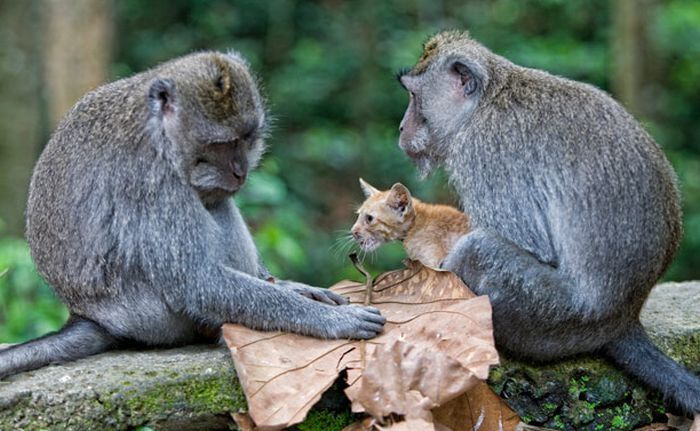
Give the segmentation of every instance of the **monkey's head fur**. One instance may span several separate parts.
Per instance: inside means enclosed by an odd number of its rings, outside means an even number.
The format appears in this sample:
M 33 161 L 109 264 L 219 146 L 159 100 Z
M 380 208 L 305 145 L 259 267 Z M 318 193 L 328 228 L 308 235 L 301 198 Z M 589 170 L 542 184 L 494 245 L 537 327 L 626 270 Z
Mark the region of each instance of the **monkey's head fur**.
M 467 32 L 449 31 L 436 34 L 427 40 L 423 46 L 423 52 L 414 68 L 401 71 L 396 77 L 409 94 L 409 105 L 401 122 L 399 145 L 416 164 L 422 177 L 427 176 L 435 164 L 442 162 L 442 155 L 447 153 L 442 146 L 449 145 L 450 137 L 456 136 L 469 121 L 483 97 L 489 89 L 489 75 L 491 56 L 486 48 L 470 38 Z
M 162 142 L 165 146 L 161 150 L 169 154 L 183 177 L 198 193 L 204 202 L 213 202 L 230 196 L 237 192 L 245 182 L 248 172 L 256 166 L 264 151 L 264 139 L 267 128 L 267 117 L 263 99 L 245 60 L 236 53 L 203 52 L 197 53 L 168 62 L 153 70 L 147 96 L 149 115 L 148 127 L 154 142 Z

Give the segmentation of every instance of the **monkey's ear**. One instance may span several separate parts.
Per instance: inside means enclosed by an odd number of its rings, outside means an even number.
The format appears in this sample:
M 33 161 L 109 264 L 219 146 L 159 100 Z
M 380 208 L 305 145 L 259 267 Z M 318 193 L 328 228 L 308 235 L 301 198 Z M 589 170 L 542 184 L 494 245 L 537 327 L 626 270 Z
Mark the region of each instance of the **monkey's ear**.
M 465 63 L 458 61 L 454 61 L 451 66 L 450 71 L 455 78 L 457 79 L 460 86 L 463 90 L 464 95 L 469 95 L 475 92 L 477 88 L 477 81 L 474 75 L 469 67 Z
M 380 193 L 380 191 L 372 186 L 363 179 L 359 177 L 359 182 L 363 192 L 367 198 L 368 198 L 378 193 Z
M 148 95 L 150 112 L 155 115 L 167 115 L 173 113 L 175 109 L 176 97 L 176 87 L 174 82 L 169 79 L 156 79 L 150 86 Z
M 412 202 L 411 196 L 410 192 L 407 187 L 400 183 L 395 183 L 392 187 L 387 197 L 387 205 L 391 208 L 402 214 L 411 206 Z

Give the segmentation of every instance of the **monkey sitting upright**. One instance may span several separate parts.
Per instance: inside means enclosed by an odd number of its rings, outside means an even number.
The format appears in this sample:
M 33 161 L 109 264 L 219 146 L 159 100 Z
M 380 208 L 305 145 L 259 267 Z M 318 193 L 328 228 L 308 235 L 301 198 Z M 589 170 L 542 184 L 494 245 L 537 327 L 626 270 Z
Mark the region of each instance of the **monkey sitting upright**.
M 663 153 L 641 125 L 610 97 L 594 87 L 514 64 L 488 50 L 463 32 L 443 32 L 426 41 L 418 64 L 398 76 L 411 98 L 400 127 L 400 147 L 415 161 L 422 175 L 427 175 L 435 164 L 443 165 L 461 198 L 463 208 L 470 217 L 473 230 L 459 240 L 442 265 L 460 276 L 475 293 L 488 295 L 493 304 L 495 337 L 499 348 L 517 356 L 546 361 L 584 352 L 602 351 L 631 373 L 662 392 L 666 398 L 688 413 L 700 413 L 700 379 L 663 354 L 649 339 L 639 321 L 639 312 L 652 287 L 670 263 L 681 238 L 681 212 L 675 174 Z
M 27 213 L 27 235 L 35 265 L 69 308 L 71 316 L 67 324 L 56 333 L 0 351 L 0 377 L 52 363 L 71 360 L 107 350 L 124 342 L 155 346 L 171 346 L 193 342 L 215 334 L 224 322 L 235 322 L 261 330 L 284 330 L 324 338 L 372 338 L 382 330 L 384 319 L 375 308 L 344 305 L 346 300 L 330 291 L 292 282 L 269 283 L 248 229 L 230 196 L 239 190 L 262 153 L 266 119 L 265 106 L 246 62 L 236 53 L 203 52 L 176 59 L 145 72 L 103 86 L 85 95 L 63 119 L 38 161 L 31 182 Z

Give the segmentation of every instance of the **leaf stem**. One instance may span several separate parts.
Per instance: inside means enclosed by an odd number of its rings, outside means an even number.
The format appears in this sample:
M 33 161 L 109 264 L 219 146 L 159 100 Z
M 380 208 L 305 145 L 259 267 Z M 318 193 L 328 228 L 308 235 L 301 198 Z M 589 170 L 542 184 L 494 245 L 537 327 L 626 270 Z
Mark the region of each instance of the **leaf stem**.
M 349 257 L 356 269 L 365 276 L 365 288 L 366 292 L 364 301 L 364 305 L 369 306 L 372 302 L 373 282 L 373 278 L 369 272 L 364 268 L 361 262 L 360 262 L 356 253 L 351 253 Z M 361 340 L 359 344 L 361 363 L 361 369 L 364 370 L 366 365 L 366 345 L 365 340 Z

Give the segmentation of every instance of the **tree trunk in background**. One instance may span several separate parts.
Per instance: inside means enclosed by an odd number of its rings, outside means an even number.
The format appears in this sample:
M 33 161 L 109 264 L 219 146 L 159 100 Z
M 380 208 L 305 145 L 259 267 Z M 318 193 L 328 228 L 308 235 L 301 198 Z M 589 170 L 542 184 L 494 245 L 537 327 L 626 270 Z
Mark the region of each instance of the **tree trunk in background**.
M 24 235 L 24 212 L 28 187 L 32 168 L 46 134 L 43 110 L 44 102 L 41 96 L 41 64 L 40 51 L 42 30 L 41 21 L 41 6 L 37 0 L 0 2 L 0 84 L 0 218 L 5 224 L 5 229 L 0 230 L 0 234 Z
M 107 80 L 112 51 L 111 47 L 114 32 L 112 0 L 17 0 L 0 2 L 0 115 L 0 218 L 6 226 L 0 233 L 22 237 L 24 230 L 24 213 L 32 168 L 49 134 L 74 103 L 86 92 Z
M 650 84 L 652 71 L 649 62 L 651 56 L 648 32 L 648 18 L 655 4 L 654 0 L 615 0 L 613 6 L 612 51 L 613 55 L 612 62 L 613 69 L 612 80 L 612 89 L 616 97 L 634 115 L 646 119 L 651 113 L 647 98 L 652 87 Z
M 44 43 L 44 71 L 50 124 L 51 128 L 55 127 L 65 114 L 83 94 L 107 81 L 109 65 L 111 60 L 114 29 L 113 5 L 111 0 L 45 0 L 46 29 Z

